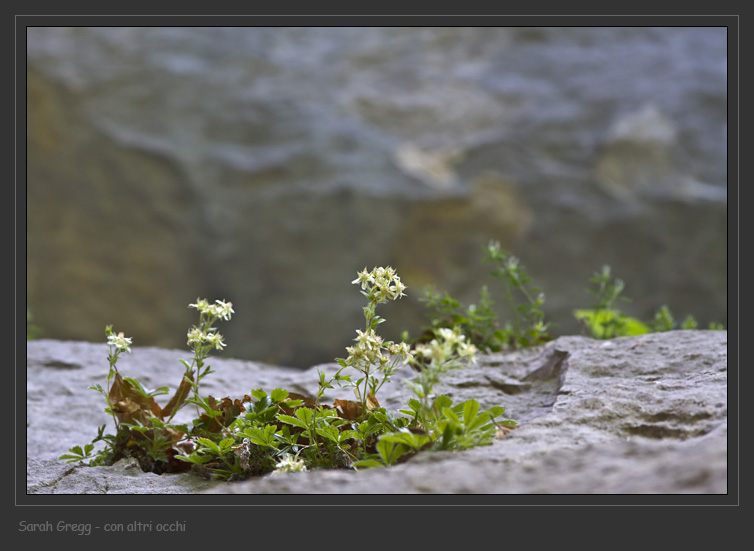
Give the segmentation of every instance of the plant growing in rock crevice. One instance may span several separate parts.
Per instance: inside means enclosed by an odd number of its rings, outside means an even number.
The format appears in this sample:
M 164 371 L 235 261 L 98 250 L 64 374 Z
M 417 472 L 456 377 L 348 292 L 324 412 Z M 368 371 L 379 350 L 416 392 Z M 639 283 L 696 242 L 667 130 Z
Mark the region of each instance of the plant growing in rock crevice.
M 430 340 L 435 336 L 436 330 L 459 328 L 462 334 L 482 352 L 492 352 L 541 344 L 550 340 L 549 324 L 544 321 L 544 313 L 541 308 L 545 300 L 545 295 L 540 289 L 531 285 L 532 280 L 516 256 L 502 249 L 499 242 L 491 241 L 486 247 L 484 261 L 494 265 L 490 275 L 502 284 L 503 294 L 511 319 L 501 324 L 494 308 L 494 302 L 487 286 L 482 285 L 478 303 L 462 308 L 459 302 L 446 292 L 442 294 L 431 288 L 426 289 L 423 301 L 430 311 L 431 324 L 416 341 L 420 342 Z
M 199 382 L 212 372 L 206 361 L 213 349 L 222 350 L 226 343 L 213 325 L 219 320 L 230 320 L 232 303 L 199 301 L 189 306 L 199 310 L 200 324 L 189 329 L 187 342 L 195 354 L 191 362 L 181 360 L 185 370 L 177 389 L 165 407 L 158 406 L 155 397 L 169 392 L 166 386 L 150 391 L 133 378 L 122 377 L 116 365 L 121 354 L 130 352 L 131 339 L 107 327 L 109 369 L 106 389 L 93 385 L 105 398 L 107 412 L 113 416 L 116 434 L 104 434 L 105 426 L 100 427 L 96 438 L 84 447 L 74 446 L 59 459 L 71 462 L 89 460 L 89 465 L 111 464 L 123 457 L 136 457 L 144 470 L 160 473 L 193 470 L 200 474 L 224 480 L 236 480 L 271 472 L 285 472 L 318 468 L 364 468 L 394 464 L 426 449 L 462 449 L 491 443 L 500 425 L 515 426 L 512 420 L 495 421 L 505 412 L 501 406 L 483 412 L 474 399 L 454 406 L 449 397 L 433 395 L 433 388 L 442 373 L 473 361 L 476 350 L 458 328 L 438 330 L 437 338 L 411 349 L 408 344 L 385 341 L 375 331 L 384 320 L 375 313 L 378 305 L 404 296 L 405 287 L 392 267 L 361 271 L 352 283 L 360 285 L 367 304 L 364 308 L 365 328 L 357 331 L 354 346 L 347 347 L 348 357 L 337 359 L 340 369 L 329 380 L 320 370 L 317 396 L 312 398 L 275 388 L 270 394 L 258 388 L 238 399 L 201 397 Z M 407 383 L 416 396 L 398 416 L 381 407 L 376 395 L 397 369 L 411 364 L 419 373 Z M 353 389 L 357 400 L 335 399 L 332 405 L 322 404 L 325 391 L 334 385 Z M 190 425 L 172 423 L 177 411 L 189 403 L 196 405 L 198 417 Z M 105 442 L 105 448 L 94 453 L 96 443 Z
M 593 274 L 589 281 L 593 285 L 586 290 L 597 298 L 589 309 L 580 309 L 574 310 L 574 315 L 584 326 L 593 338 L 602 339 L 609 339 L 618 337 L 639 335 L 655 332 L 669 331 L 675 329 L 695 329 L 699 326 L 693 316 L 689 315 L 678 325 L 668 306 L 663 304 L 656 312 L 652 321 L 647 323 L 626 314 L 617 307 L 619 301 L 626 302 L 631 300 L 622 295 L 626 285 L 623 280 L 613 277 L 610 266 L 604 265 L 600 271 Z M 724 329 L 721 323 L 711 322 L 708 329 Z

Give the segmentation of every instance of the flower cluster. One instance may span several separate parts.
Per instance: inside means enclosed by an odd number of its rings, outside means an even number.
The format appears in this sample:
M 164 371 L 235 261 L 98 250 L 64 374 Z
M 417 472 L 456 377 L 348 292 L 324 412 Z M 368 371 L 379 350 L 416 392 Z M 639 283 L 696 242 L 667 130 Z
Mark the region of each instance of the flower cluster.
M 297 459 L 289 455 L 285 455 L 285 457 L 275 465 L 275 470 L 273 474 L 279 473 L 296 472 L 306 471 L 307 469 L 305 463 L 303 459 Z
M 390 360 L 390 356 L 399 356 L 405 360 L 409 356 L 410 352 L 408 344 L 404 342 L 396 343 L 389 341 L 384 343 L 382 338 L 372 328 L 364 332 L 357 330 L 356 345 L 345 348 L 349 355 L 347 362 L 351 365 L 355 365 L 361 362 L 366 362 L 370 365 L 375 365 L 383 368 Z M 388 355 L 382 353 L 386 351 Z
M 192 327 L 188 332 L 187 337 L 188 339 L 187 344 L 196 350 L 203 347 L 206 343 L 210 348 L 214 347 L 219 350 L 226 346 L 223 340 L 223 336 L 217 332 L 213 325 L 218 319 L 229 320 L 234 312 L 231 302 L 216 300 L 214 304 L 209 303 L 206 299 L 198 299 L 195 304 L 189 304 L 189 308 L 196 308 L 200 313 L 200 322 L 199 327 Z
M 466 337 L 462 334 L 460 329 L 439 328 L 435 330 L 436 338 L 425 344 L 418 344 L 411 353 L 416 359 L 433 362 L 437 365 L 441 365 L 455 359 L 465 359 L 470 363 L 474 361 L 475 355 L 478 349 L 472 344 L 466 342 Z
M 188 339 L 187 344 L 190 345 L 196 345 L 200 346 L 204 343 L 208 343 L 211 347 L 213 346 L 219 350 L 226 346 L 223 340 L 223 336 L 212 329 L 210 332 L 204 331 L 197 327 L 192 327 L 187 334 Z
M 188 305 L 197 309 L 201 314 L 209 316 L 216 319 L 220 319 L 221 318 L 227 321 L 231 319 L 231 314 L 235 313 L 232 307 L 232 303 L 218 300 L 215 301 L 215 304 L 211 304 L 205 299 L 197 299 L 197 303 Z
M 366 268 L 357 274 L 357 279 L 353 280 L 351 284 L 360 284 L 363 292 L 368 297 L 371 302 L 382 303 L 405 296 L 403 292 L 406 287 L 400 280 L 395 270 L 391 267 L 376 267 L 371 272 L 367 272 Z

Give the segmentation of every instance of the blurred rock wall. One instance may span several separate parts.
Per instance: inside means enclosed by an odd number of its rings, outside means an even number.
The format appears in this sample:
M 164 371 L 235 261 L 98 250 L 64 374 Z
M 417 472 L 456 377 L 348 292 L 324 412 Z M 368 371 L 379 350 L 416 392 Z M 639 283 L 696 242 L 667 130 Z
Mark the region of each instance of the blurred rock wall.
M 198 297 L 232 300 L 237 315 L 220 328 L 228 344 L 226 355 L 302 367 L 343 355 L 362 322 L 362 297 L 350 282 L 360 268 L 391 264 L 399 271 L 410 296 L 382 308 L 384 334 L 395 339 L 404 328 L 416 332 L 426 316 L 418 300 L 425 285 L 433 285 L 468 303 L 476 299 L 481 283 L 499 290 L 482 261 L 483 245 L 493 238 L 515 253 L 547 297 L 544 307 L 557 335 L 579 332 L 571 309 L 590 305 L 586 280 L 605 263 L 627 283 L 625 311 L 647 319 L 664 303 L 680 318 L 691 313 L 704 325 L 727 316 L 727 43 L 726 28 L 143 28 L 28 28 L 27 40 L 28 220 L 27 301 L 34 320 L 48 338 L 103 341 L 106 323 L 134 338 L 134 344 L 184 348 L 186 328 L 196 320 L 187 305 Z

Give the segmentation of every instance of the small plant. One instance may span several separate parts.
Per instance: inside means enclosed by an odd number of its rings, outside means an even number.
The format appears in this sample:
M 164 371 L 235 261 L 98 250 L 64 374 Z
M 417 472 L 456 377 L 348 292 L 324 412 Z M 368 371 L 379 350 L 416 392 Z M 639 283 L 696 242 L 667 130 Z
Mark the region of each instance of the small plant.
M 105 412 L 112 416 L 115 427 L 115 434 L 104 434 L 105 426 L 100 427 L 98 436 L 83 448 L 75 446 L 61 458 L 70 462 L 91 459 L 89 465 L 109 465 L 125 457 L 133 457 L 138 460 L 143 470 L 160 473 L 181 470 L 184 465 L 177 458 L 182 448 L 190 444 L 186 441 L 188 427 L 171 423 L 174 416 L 188 401 L 201 405 L 207 402 L 199 396 L 199 381 L 212 371 L 204 363 L 212 348 L 222 349 L 224 345 L 222 337 L 212 325 L 219 319 L 230 319 L 233 304 L 218 301 L 211 306 L 206 300 L 190 305 L 200 311 L 200 325 L 191 328 L 188 333 L 188 343 L 194 351 L 194 360 L 190 364 L 182 359 L 185 371 L 177 389 L 166 405 L 162 407 L 156 402 L 155 397 L 169 392 L 166 386 L 149 391 L 136 379 L 122 376 L 117 367 L 117 362 L 122 354 L 129 353 L 132 339 L 124 336 L 123 332 L 115 333 L 110 325 L 106 327 L 109 367 L 107 377 L 107 390 L 97 383 L 90 388 L 99 392 L 105 398 Z M 105 442 L 105 448 L 93 455 L 94 444 L 101 441 Z M 194 397 L 188 398 L 193 389 Z
M 596 302 L 588 309 L 574 310 L 574 316 L 588 327 L 592 337 L 600 339 L 609 339 L 621 336 L 638 335 L 650 332 L 649 327 L 637 319 L 628 316 L 618 309 L 616 304 L 620 301 L 627 302 L 631 300 L 622 295 L 625 285 L 623 280 L 612 276 L 610 266 L 604 265 L 601 271 L 595 273 L 589 281 L 593 286 L 586 290 L 596 297 Z
M 500 426 L 516 427 L 516 423 L 510 420 L 494 421 L 506 411 L 501 407 L 495 407 L 481 413 L 479 403 L 473 399 L 454 406 L 452 400 L 444 395 L 434 396 L 433 389 L 441 375 L 450 369 L 456 369 L 472 362 L 477 351 L 475 345 L 465 342 L 465 336 L 457 329 L 438 328 L 438 337 L 427 344 L 419 344 L 412 352 L 410 362 L 420 372 L 414 379 L 405 382 L 416 397 L 408 401 L 409 409 L 401 409 L 401 413 L 409 416 L 410 421 L 406 424 L 406 418 L 399 419 L 394 423 L 384 423 L 393 429 L 380 435 L 375 446 L 375 452 L 354 463 L 356 467 L 375 467 L 392 465 L 420 451 L 427 450 L 460 450 L 491 443 L 498 433 Z
M 618 301 L 630 301 L 622 295 L 625 286 L 623 280 L 613 277 L 609 266 L 605 265 L 600 272 L 596 272 L 589 280 L 593 288 L 586 289 L 598 299 L 590 309 L 579 309 L 574 311 L 574 316 L 586 326 L 593 338 L 604 339 L 668 331 L 678 328 L 683 329 L 696 329 L 698 325 L 693 316 L 689 315 L 678 326 L 669 308 L 665 305 L 661 306 L 656 312 L 653 320 L 648 323 L 627 315 L 617 308 Z M 713 322 L 709 324 L 709 329 L 723 329 L 722 324 Z
M 531 286 L 531 279 L 517 257 L 502 249 L 499 242 L 492 241 L 486 246 L 484 262 L 491 262 L 494 266 L 490 275 L 502 283 L 504 294 L 512 319 L 501 326 L 493 307 L 494 303 L 486 286 L 481 287 L 478 305 L 471 305 L 465 309 L 446 292 L 441 294 L 432 289 L 426 289 L 424 301 L 431 311 L 432 326 L 425 331 L 419 341 L 435 338 L 436 330 L 458 328 L 480 351 L 487 352 L 537 345 L 552 339 L 549 333 L 549 324 L 544 322 L 544 312 L 540 309 L 546 298 L 539 288 Z
M 428 309 L 432 311 L 431 327 L 425 329 L 422 340 L 427 341 L 435 337 L 436 330 L 443 329 L 457 328 L 480 350 L 487 352 L 501 350 L 503 346 L 499 338 L 500 334 L 496 334 L 499 327 L 498 319 L 493 307 L 494 303 L 490 297 L 487 286 L 481 286 L 478 303 L 462 308 L 459 302 L 446 291 L 443 295 L 433 288 L 425 288 L 423 301 Z
M 353 387 L 363 411 L 367 411 L 368 402 L 391 377 L 397 368 L 399 361 L 405 361 L 409 354 L 409 347 L 405 342 L 397 344 L 391 341 L 385 342 L 374 330 L 386 320 L 375 314 L 377 305 L 403 297 L 405 288 L 393 268 L 379 268 L 368 272 L 364 269 L 352 283 L 361 285 L 361 294 L 367 299 L 368 303 L 363 309 L 365 320 L 365 331 L 357 330 L 356 345 L 347 348 L 348 355 L 346 359 L 341 358 L 335 359 L 341 367 L 333 379 L 339 384 Z M 353 381 L 350 374 L 342 375 L 343 371 L 350 368 L 356 371 L 358 379 Z M 325 384 L 320 384 L 320 392 L 331 386 Z
M 301 471 L 316 468 L 362 468 L 391 465 L 421 451 L 435 449 L 460 449 L 489 444 L 502 426 L 516 426 L 512 420 L 494 420 L 505 412 L 501 406 L 482 412 L 474 399 L 454 406 L 449 397 L 432 394 L 441 374 L 472 362 L 477 348 L 457 329 L 438 329 L 437 338 L 411 349 L 408 344 L 385 341 L 375 332 L 384 319 L 376 315 L 376 306 L 404 296 L 405 287 L 392 267 L 361 271 L 352 283 L 360 285 L 367 304 L 364 308 L 365 330 L 357 330 L 354 346 L 347 347 L 348 357 L 336 359 L 340 368 L 330 380 L 320 370 L 317 397 L 302 396 L 279 388 L 268 393 L 258 388 L 238 399 L 201 397 L 199 382 L 212 372 L 206 361 L 213 349 L 222 350 L 225 344 L 213 324 L 220 320 L 230 320 L 232 303 L 199 301 L 189 306 L 199 310 L 200 324 L 189 329 L 187 342 L 195 355 L 191 362 L 181 360 L 185 370 L 177 390 L 164 408 L 159 406 L 154 397 L 168 393 L 167 386 L 149 391 L 133 378 L 122 377 L 116 366 L 121 354 L 130 352 L 131 339 L 106 327 L 109 366 L 106 390 L 98 385 L 91 387 L 102 394 L 115 424 L 115 434 L 104 434 L 105 426 L 100 427 L 96 438 L 89 445 L 72 447 L 59 459 L 96 465 L 111 464 L 123 457 L 137 457 L 143 470 L 159 473 L 193 470 L 200 475 L 230 481 L 268 473 Z M 398 368 L 411 364 L 419 373 L 407 383 L 417 398 L 408 401 L 408 408 L 395 415 L 380 406 L 376 395 Z M 335 399 L 332 405 L 322 404 L 325 391 L 334 385 L 353 389 L 356 400 Z M 198 417 L 189 425 L 172 423 L 175 413 L 187 403 L 195 404 Z M 105 448 L 94 454 L 96 442 L 105 442 Z
M 518 258 L 501 249 L 499 242 L 491 242 L 487 248 L 487 260 L 496 264 L 492 274 L 503 282 L 505 289 L 505 296 L 514 315 L 513 321 L 506 323 L 498 338 L 503 342 L 513 346 L 532 346 L 552 339 L 548 333 L 548 325 L 544 321 L 544 313 L 540 308 L 545 300 L 545 296 L 540 289 L 530 285 L 531 279 L 519 262 Z M 514 295 L 519 296 L 518 301 Z

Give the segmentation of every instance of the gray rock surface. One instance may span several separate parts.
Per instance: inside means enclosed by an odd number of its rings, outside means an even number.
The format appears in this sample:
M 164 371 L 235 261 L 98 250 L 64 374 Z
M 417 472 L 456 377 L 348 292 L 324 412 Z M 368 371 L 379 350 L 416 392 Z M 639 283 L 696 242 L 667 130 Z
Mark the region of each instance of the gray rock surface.
M 415 331 L 426 320 L 419 299 L 423 286 L 432 284 L 467 303 L 476 300 L 489 268 L 481 262 L 481 247 L 493 238 L 515 253 L 546 294 L 545 310 L 561 335 L 579 332 L 571 309 L 588 305 L 587 279 L 605 263 L 627 282 L 628 312 L 647 320 L 665 302 L 679 319 L 691 313 L 704 327 L 727 316 L 727 57 L 725 28 L 518 28 L 322 28 L 31 27 L 27 34 L 28 192 L 27 302 L 46 338 L 99 341 L 103 326 L 111 323 L 145 346 L 180 347 L 191 317 L 184 307 L 198 296 L 233 301 L 239 314 L 227 331 L 238 357 L 301 367 L 331 360 L 348 344 L 348 331 L 360 322 L 360 296 L 347 284 L 358 269 L 391 263 L 410 290 L 393 311 L 402 322 L 384 326 L 394 339 L 404 329 Z
M 91 441 L 98 425 L 108 421 L 98 394 L 85 388 L 106 376 L 107 364 L 104 345 L 44 340 L 27 343 L 27 493 L 135 493 L 376 494 L 727 494 L 727 331 L 696 330 L 661 333 L 603 341 L 579 337 L 562 337 L 539 348 L 482 356 L 475 367 L 448 372 L 438 390 L 458 402 L 475 397 L 484 409 L 499 404 L 520 426 L 490 445 L 462 452 L 423 453 L 402 464 L 386 469 L 359 471 L 318 471 L 272 475 L 236 483 L 208 482 L 188 474 L 161 476 L 144 473 L 126 462 L 105 468 L 72 467 L 54 460 L 72 445 Z M 333 370 L 334 364 L 319 365 L 305 372 L 232 359 L 214 359 L 211 363 L 216 372 L 207 378 L 206 394 L 239 397 L 253 388 L 283 388 L 302 393 L 314 392 L 317 369 Z M 177 359 L 188 355 L 176 350 L 136 348 L 119 363 L 122 374 L 139 378 L 147 386 L 172 385 L 182 369 Z M 404 406 L 409 396 L 399 377 L 381 390 L 380 403 L 392 411 Z

